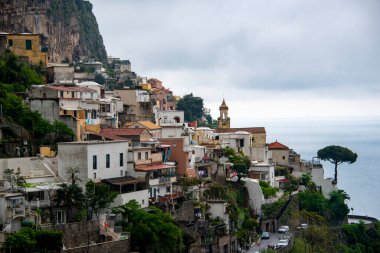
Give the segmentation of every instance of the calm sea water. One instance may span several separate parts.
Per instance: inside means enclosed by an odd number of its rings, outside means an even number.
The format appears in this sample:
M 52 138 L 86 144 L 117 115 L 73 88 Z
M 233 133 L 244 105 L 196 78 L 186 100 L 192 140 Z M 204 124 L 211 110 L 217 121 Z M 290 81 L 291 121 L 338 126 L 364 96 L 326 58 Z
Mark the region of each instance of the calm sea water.
M 265 126 L 267 133 L 267 141 L 270 142 L 277 140 L 282 143 L 293 149 L 300 154 L 302 159 L 309 160 L 316 156 L 318 150 L 328 145 L 338 145 L 346 147 L 358 154 L 358 158 L 356 162 L 352 164 L 341 164 L 338 168 L 338 187 L 346 191 L 352 199 L 348 203 L 349 207 L 354 209 L 350 213 L 375 217 L 380 219 L 380 119 L 357 119 L 346 120 L 331 120 L 277 121 L 269 121 L 251 122 L 250 125 L 259 126 Z M 324 161 L 325 177 L 334 177 L 334 169 L 333 164 Z

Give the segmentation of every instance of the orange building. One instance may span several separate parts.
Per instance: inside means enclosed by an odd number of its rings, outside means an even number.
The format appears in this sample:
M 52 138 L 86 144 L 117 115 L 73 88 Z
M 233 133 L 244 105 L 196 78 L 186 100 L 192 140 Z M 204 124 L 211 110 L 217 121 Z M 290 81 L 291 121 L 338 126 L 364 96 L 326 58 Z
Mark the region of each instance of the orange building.
M 10 50 L 12 52 L 16 55 L 20 57 L 28 59 L 29 63 L 34 64 L 38 64 L 42 63 L 46 67 L 48 59 L 47 52 L 47 47 L 41 47 L 41 35 L 37 34 L 14 34 L 0 33 L 0 41 L 3 43 L 0 43 L 0 51 Z

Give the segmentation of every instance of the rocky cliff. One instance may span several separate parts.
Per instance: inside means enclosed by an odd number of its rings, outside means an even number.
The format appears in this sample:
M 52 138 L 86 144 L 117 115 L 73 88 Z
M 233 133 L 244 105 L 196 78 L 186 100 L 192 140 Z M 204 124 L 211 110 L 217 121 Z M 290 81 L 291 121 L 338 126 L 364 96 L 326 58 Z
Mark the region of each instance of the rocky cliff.
M 11 33 L 21 33 L 25 32 L 43 34 L 43 43 L 48 47 L 49 53 L 49 62 L 77 61 L 83 58 L 92 58 L 105 63 L 107 56 L 102 37 L 99 32 L 97 22 L 92 10 L 92 3 L 82 0 L 0 0 L 0 31 Z

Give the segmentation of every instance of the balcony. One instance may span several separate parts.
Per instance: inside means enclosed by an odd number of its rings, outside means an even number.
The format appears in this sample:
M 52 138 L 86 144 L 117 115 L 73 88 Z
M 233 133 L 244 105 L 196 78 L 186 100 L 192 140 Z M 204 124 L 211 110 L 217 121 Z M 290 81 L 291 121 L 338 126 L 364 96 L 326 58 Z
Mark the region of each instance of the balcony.
M 50 200 L 38 200 L 34 201 L 29 201 L 30 208 L 33 209 L 41 208 L 45 208 L 50 206 Z
M 22 218 L 24 218 L 26 215 L 26 207 L 22 205 L 18 205 L 20 206 L 12 207 L 8 207 L 7 210 L 7 218 L 13 219 L 21 217 Z
M 149 179 L 149 185 L 151 186 L 155 186 L 160 184 L 160 179 L 159 178 L 155 178 L 153 179 Z
M 177 182 L 177 177 L 175 176 L 163 176 L 159 178 L 159 182 L 160 184 L 173 183 Z
M 174 192 L 171 194 L 167 194 L 164 196 L 159 196 L 159 202 L 167 202 L 173 199 L 177 199 L 178 198 L 183 197 L 183 192 Z

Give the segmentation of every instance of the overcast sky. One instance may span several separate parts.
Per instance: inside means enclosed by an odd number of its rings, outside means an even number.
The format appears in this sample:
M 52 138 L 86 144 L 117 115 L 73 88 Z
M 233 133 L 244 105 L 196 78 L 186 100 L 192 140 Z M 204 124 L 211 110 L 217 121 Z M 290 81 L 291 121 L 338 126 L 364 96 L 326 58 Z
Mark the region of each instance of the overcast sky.
M 251 0 L 159 0 L 91 0 L 108 55 L 128 59 L 132 62 L 132 68 L 138 75 L 158 78 L 178 96 L 191 93 L 204 99 L 205 107 L 211 108 L 214 119 L 219 115 L 218 108 L 224 96 L 230 109 L 230 114 L 233 126 L 253 125 L 258 119 L 295 119 L 313 117 L 353 117 L 362 116 L 380 118 L 380 1 L 376 0 L 286 0 L 261 1 Z

